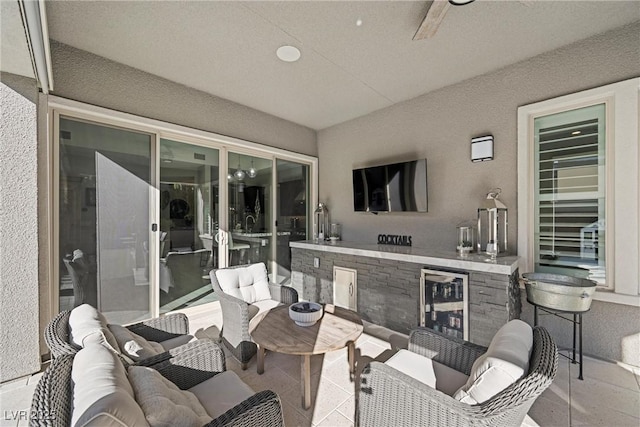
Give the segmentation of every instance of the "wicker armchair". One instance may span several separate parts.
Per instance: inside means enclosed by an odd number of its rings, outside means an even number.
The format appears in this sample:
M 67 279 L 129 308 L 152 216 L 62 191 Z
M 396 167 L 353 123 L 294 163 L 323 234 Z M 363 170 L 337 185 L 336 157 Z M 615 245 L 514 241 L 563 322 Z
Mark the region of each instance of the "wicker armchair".
M 359 426 L 420 426 L 465 425 L 500 426 L 519 426 L 535 400 L 554 380 L 557 368 L 557 348 L 548 332 L 543 327 L 535 327 L 533 331 L 533 342 L 528 373 L 518 381 L 485 402 L 474 405 L 463 403 L 381 362 L 373 362 L 366 366 L 361 375 L 357 415 Z M 485 348 L 423 328 L 413 330 L 410 336 L 409 350 L 469 375 L 474 361 L 485 352 Z
M 32 401 L 29 425 L 33 427 L 70 427 L 73 410 L 73 384 L 71 375 L 75 354 L 65 354 L 54 359 L 37 384 Z M 211 341 L 206 341 L 205 347 L 184 353 L 170 361 L 163 361 L 160 366 L 151 366 L 182 389 L 186 390 L 226 370 L 224 363 L 224 355 L 219 346 Z M 278 396 L 273 391 L 265 390 L 255 394 L 211 421 L 207 426 L 284 426 L 281 402 Z
M 223 316 L 223 327 L 221 333 L 222 341 L 232 354 L 241 364 L 242 369 L 246 369 L 248 361 L 257 353 L 257 346 L 252 341 L 250 335 L 249 326 L 250 320 L 258 313 L 250 309 L 249 304 L 243 300 L 230 295 L 224 292 L 216 274 L 218 271 L 231 269 L 246 268 L 247 265 L 231 267 L 227 269 L 212 270 L 210 274 L 212 286 L 220 302 Z M 298 294 L 296 290 L 290 287 L 273 284 L 269 284 L 269 290 L 272 300 L 281 304 L 290 304 L 298 302 Z
M 183 313 L 176 313 L 157 318 L 151 319 L 127 326 L 129 330 L 150 341 L 160 342 L 183 336 L 188 334 L 188 318 Z M 63 355 L 74 355 L 82 348 L 71 340 L 69 323 L 70 311 L 66 310 L 54 317 L 45 329 L 44 334 L 45 341 L 53 357 L 57 358 Z M 135 364 L 148 366 L 175 356 L 183 351 L 187 351 L 200 345 L 199 341 L 181 345 L 159 354 L 138 362 Z

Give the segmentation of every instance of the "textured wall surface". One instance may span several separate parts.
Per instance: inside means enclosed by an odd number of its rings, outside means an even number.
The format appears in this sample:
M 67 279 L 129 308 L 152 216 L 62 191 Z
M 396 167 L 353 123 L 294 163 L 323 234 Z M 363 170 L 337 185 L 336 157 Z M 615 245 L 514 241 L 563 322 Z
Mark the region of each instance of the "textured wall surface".
M 378 233 L 413 235 L 413 246 L 455 251 L 455 225 L 464 220 L 477 218 L 477 209 L 488 190 L 495 186 L 503 189 L 501 198 L 509 209 L 509 245 L 512 252 L 516 251 L 517 211 L 517 108 L 523 105 L 638 76 L 640 72 L 640 22 L 574 44 L 416 98 L 318 132 L 320 184 L 320 200 L 328 204 L 333 222 L 342 223 L 343 240 L 374 243 Z M 427 157 L 429 209 L 427 214 L 379 214 L 355 213 L 353 209 L 351 170 L 357 167 Z M 470 138 L 491 133 L 495 140 L 493 161 L 474 163 L 470 162 Z
M 604 359 L 618 361 L 640 368 L 640 308 L 632 306 L 616 304 L 593 300 L 590 311 L 583 314 L 583 353 L 589 355 Z M 549 315 L 542 316 L 539 311 L 539 324 L 547 328 L 560 348 L 572 348 L 572 323 Z M 526 294 L 523 289 L 522 293 L 523 305 L 523 319 L 533 326 L 533 306 L 526 301 Z
M 38 219 L 37 104 L 37 93 L 35 80 L 3 73 L 0 76 L 0 160 L 0 344 L 0 382 L 33 373 L 40 369 L 38 291 Z
M 355 269 L 357 273 L 357 310 L 363 319 L 405 334 L 419 325 L 420 301 L 420 285 L 421 269 L 429 266 L 418 264 L 360 256 L 347 255 L 321 251 L 292 248 L 292 285 L 303 299 L 323 303 L 333 303 L 333 266 Z M 469 272 L 469 341 L 487 346 L 498 329 L 511 319 L 520 317 L 520 297 L 516 271 L 510 276 L 497 274 Z M 319 258 L 319 268 L 314 267 L 313 258 Z
M 224 135 L 313 156 L 317 156 L 316 131 L 259 111 L 170 81 L 51 40 L 55 89 L 52 94 L 75 100 L 115 110 Z

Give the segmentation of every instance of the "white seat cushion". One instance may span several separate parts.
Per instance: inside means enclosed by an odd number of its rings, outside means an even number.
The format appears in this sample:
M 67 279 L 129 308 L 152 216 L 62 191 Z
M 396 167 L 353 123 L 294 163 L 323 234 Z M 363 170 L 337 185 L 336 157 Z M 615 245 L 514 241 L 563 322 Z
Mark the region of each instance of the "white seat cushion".
M 458 390 L 454 396 L 459 401 L 470 404 L 482 403 L 499 393 L 521 378 L 528 372 L 530 356 L 533 344 L 533 335 L 532 328 L 526 323 L 517 319 L 509 322 L 500 328 L 492 340 L 486 353 L 477 359 L 473 365 L 469 378 L 466 384 Z
M 119 349 L 117 341 L 107 326 L 106 320 L 102 314 L 95 308 L 88 304 L 83 304 L 71 310 L 69 321 L 70 337 L 73 343 L 81 347 L 85 347 L 89 342 L 102 344 L 111 350 L 119 353 Z
M 211 417 L 216 418 L 243 401 L 256 393 L 232 371 L 225 371 L 189 389 L 190 392 L 194 393 Z
M 211 274 L 215 274 L 219 284 L 223 291 L 227 294 L 240 299 L 250 304 L 259 301 L 271 299 L 268 284 L 269 284 L 267 271 L 264 263 L 259 263 L 245 267 L 215 270 Z
M 131 358 L 132 360 L 137 361 L 143 360 L 161 353 L 165 351 L 165 350 L 161 344 L 155 342 L 146 340 L 145 338 L 131 331 L 125 327 L 118 325 L 107 325 L 113 334 L 122 353 Z
M 410 351 L 402 349 L 384 363 L 385 364 L 421 382 L 450 396 L 452 396 L 460 387 L 466 383 L 468 376 L 464 374 L 438 362 Z
M 188 427 L 203 426 L 212 420 L 199 400 L 192 392 L 181 390 L 174 384 L 165 378 L 157 371 L 151 368 L 139 366 L 131 366 L 128 371 L 130 380 L 138 402 L 150 426 L 157 427 L 183 426 Z
M 72 370 L 73 392 L 73 409 L 71 426 L 143 426 L 147 425 L 144 414 L 134 398 L 134 392 L 128 380 L 124 366 L 115 354 L 100 344 L 89 344 L 75 355 Z
M 277 301 L 269 299 L 267 300 L 258 301 L 254 303 L 249 305 L 248 309 L 249 313 L 249 332 L 252 332 L 255 327 L 259 322 L 263 316 L 260 315 L 282 304 Z

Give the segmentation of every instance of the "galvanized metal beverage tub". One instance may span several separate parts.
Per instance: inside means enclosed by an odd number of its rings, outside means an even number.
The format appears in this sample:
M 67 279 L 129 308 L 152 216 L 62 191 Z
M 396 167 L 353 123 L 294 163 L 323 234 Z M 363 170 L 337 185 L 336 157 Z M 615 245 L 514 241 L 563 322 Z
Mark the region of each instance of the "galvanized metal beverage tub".
M 590 309 L 591 301 L 597 285 L 594 281 L 587 279 L 555 274 L 541 273 L 523 273 L 523 280 L 525 284 L 527 299 L 530 303 L 544 307 L 561 311 L 572 312 L 584 312 Z

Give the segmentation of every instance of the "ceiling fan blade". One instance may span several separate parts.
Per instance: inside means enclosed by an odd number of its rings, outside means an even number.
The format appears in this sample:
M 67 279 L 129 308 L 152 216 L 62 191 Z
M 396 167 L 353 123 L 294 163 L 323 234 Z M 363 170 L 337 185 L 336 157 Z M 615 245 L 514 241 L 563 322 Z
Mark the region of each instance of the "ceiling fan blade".
M 413 40 L 420 40 L 434 36 L 437 31 L 449 8 L 450 4 L 448 0 L 433 0 L 427 12 L 427 13 L 420 26 L 414 35 Z

